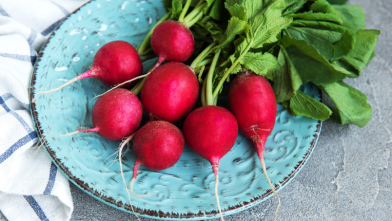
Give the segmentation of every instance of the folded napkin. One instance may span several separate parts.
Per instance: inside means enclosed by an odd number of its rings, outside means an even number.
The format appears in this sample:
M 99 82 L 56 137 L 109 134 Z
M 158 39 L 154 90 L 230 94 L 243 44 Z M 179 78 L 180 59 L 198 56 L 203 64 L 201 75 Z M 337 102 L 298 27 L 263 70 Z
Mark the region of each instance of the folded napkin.
M 33 127 L 29 109 L 28 89 L 31 73 L 40 47 L 57 25 L 70 13 L 86 2 L 86 0 L 42 0 L 38 1 L 24 0 L 0 0 L 0 210 L 7 220 L 11 221 L 18 220 L 52 220 L 61 221 L 70 219 L 73 209 L 72 199 L 68 179 L 56 168 L 42 147 L 32 158 L 36 149 L 31 149 L 37 143 L 38 139 Z

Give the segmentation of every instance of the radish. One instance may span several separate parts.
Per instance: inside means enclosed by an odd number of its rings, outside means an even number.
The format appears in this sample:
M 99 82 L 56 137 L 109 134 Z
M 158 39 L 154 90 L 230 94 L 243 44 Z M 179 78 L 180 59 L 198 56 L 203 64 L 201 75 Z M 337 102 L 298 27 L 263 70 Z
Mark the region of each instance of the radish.
M 183 127 L 183 131 L 185 139 L 189 147 L 195 152 L 210 162 L 215 176 L 215 195 L 222 221 L 223 217 L 219 202 L 218 190 L 219 176 L 218 172 L 220 159 L 232 148 L 236 140 L 238 132 L 238 127 L 237 122 L 233 114 L 230 113 L 227 109 L 216 106 L 204 106 L 193 111 L 186 117 Z
M 133 190 L 133 184 L 137 177 L 137 172 L 140 165 L 143 165 L 152 170 L 156 170 L 157 171 L 169 168 L 175 164 L 180 158 L 184 148 L 185 144 L 184 136 L 178 128 L 169 122 L 163 121 L 150 121 L 121 144 L 120 151 L 124 146 L 124 145 L 134 137 L 133 150 L 137 158 L 134 164 L 133 173 L 133 177 L 131 181 L 130 187 L 132 194 L 139 198 L 144 197 L 136 195 Z
M 151 36 L 151 46 L 154 52 L 159 58 L 156 67 L 158 67 L 162 62 L 167 61 L 173 61 L 184 62 L 188 60 L 191 56 L 193 52 L 195 43 L 192 33 L 186 25 L 185 26 L 182 22 L 169 20 L 164 22 L 163 22 L 156 26 Z
M 94 105 L 92 112 L 92 121 L 94 128 L 86 129 L 80 129 L 76 131 L 62 135 L 52 135 L 45 140 L 43 136 L 40 141 L 44 140 L 40 146 L 52 137 L 67 136 L 83 132 L 83 133 L 96 132 L 103 137 L 110 140 L 119 141 L 129 136 L 136 131 L 141 121 L 143 112 L 141 103 L 135 94 L 125 89 L 116 89 L 99 98 Z
M 186 117 L 186 116 L 192 109 L 196 103 L 199 92 L 199 83 L 192 69 L 188 66 L 179 62 L 169 62 L 155 69 L 146 80 L 141 92 L 141 100 L 145 112 L 154 118 L 164 120 L 172 123 L 176 123 Z
M 138 127 L 141 121 L 143 112 L 141 103 L 140 102 L 136 95 L 129 91 L 128 90 L 119 88 L 119 89 L 114 90 L 101 97 L 97 101 L 94 105 L 92 112 L 92 121 L 95 129 L 98 134 L 107 139 L 116 141 L 120 141 L 124 138 L 130 136 Z
M 132 45 L 127 42 L 123 41 L 112 41 L 102 46 L 97 52 L 94 58 L 92 67 L 87 71 L 83 73 L 57 88 L 46 91 L 37 92 L 32 102 L 35 102 L 36 96 L 39 94 L 50 93 L 58 90 L 76 81 L 86 78 L 93 77 L 97 78 L 104 84 L 109 87 L 113 87 L 130 79 L 132 79 L 138 76 L 142 73 L 143 69 L 142 63 L 137 52 Z M 133 82 L 125 85 L 124 87 L 129 87 L 133 86 L 137 82 Z
M 161 23 L 156 26 L 153 30 L 151 37 L 151 47 L 154 52 L 159 56 L 158 61 L 152 69 L 148 73 L 134 78 L 123 82 L 115 87 L 116 88 L 134 81 L 148 76 L 158 67 L 165 61 L 171 61 L 184 62 L 190 58 L 193 53 L 194 49 L 194 39 L 192 33 L 186 25 L 178 21 L 169 20 Z
M 280 204 L 280 199 L 273 186 L 268 176 L 264 160 L 265 143 L 268 137 L 274 128 L 277 111 L 277 106 L 274 92 L 270 84 L 264 77 L 253 74 L 246 73 L 244 74 L 240 74 L 231 82 L 228 93 L 229 108 L 236 118 L 238 122 L 240 132 L 246 137 L 252 140 L 256 149 L 261 164 L 265 175 L 274 194 L 278 197 L 279 203 L 276 212 L 275 221 Z

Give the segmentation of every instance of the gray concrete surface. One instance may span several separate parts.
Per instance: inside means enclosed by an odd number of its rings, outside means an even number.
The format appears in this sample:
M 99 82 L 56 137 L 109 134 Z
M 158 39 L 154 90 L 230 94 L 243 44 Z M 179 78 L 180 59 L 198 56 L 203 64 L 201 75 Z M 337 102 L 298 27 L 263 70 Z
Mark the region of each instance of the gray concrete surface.
M 355 126 L 340 126 L 328 121 L 324 122 L 320 138 L 316 148 L 306 165 L 298 175 L 280 193 L 282 204 L 279 211 L 278 220 L 319 220 L 342 221 L 373 220 L 382 221 L 392 220 L 392 160 L 390 156 L 392 148 L 392 86 L 392 44 L 391 40 L 392 28 L 392 0 L 351 0 L 349 4 L 362 5 L 367 15 L 367 28 L 380 29 L 382 32 L 376 49 L 377 55 L 371 63 L 363 72 L 362 76 L 357 79 L 350 79 L 345 82 L 364 92 L 373 108 L 373 116 L 366 128 L 359 128 Z M 71 220 L 137 220 L 135 216 L 118 210 L 104 204 L 86 194 L 77 187 L 72 185 L 72 193 L 75 209 Z M 275 197 L 254 207 L 240 213 L 226 217 L 226 221 L 255 220 L 273 220 L 277 202 Z M 154 219 L 140 218 L 144 221 L 149 221 Z

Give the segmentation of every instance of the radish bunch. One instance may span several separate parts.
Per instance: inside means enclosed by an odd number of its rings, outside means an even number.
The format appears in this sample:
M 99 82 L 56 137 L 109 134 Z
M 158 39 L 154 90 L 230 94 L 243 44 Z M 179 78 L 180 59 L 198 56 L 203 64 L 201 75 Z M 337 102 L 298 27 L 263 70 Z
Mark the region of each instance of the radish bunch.
M 119 141 L 123 140 L 118 149 L 121 175 L 130 201 L 131 199 L 122 166 L 122 150 L 127 143 L 133 140 L 133 151 L 137 158 L 133 167 L 133 175 L 129 185 L 133 195 L 139 198 L 147 196 L 139 196 L 134 193 L 133 187 L 140 164 L 154 171 L 164 170 L 176 164 L 180 158 L 186 143 L 196 153 L 210 162 L 215 176 L 215 194 L 218 210 L 223 221 L 223 215 L 219 201 L 218 189 L 219 185 L 219 161 L 232 149 L 239 131 L 253 141 L 264 172 L 275 195 L 275 190 L 268 176 L 264 159 L 265 142 L 274 127 L 276 114 L 276 99 L 270 84 L 264 77 L 250 73 L 242 63 L 243 56 L 237 57 L 239 48 L 233 49 L 230 44 L 240 47 L 242 53 L 247 53 L 251 48 L 252 41 L 247 45 L 243 45 L 245 40 L 234 42 L 236 36 L 244 33 L 249 27 L 232 28 L 233 24 L 241 25 L 241 21 L 231 20 L 227 24 L 235 34 L 227 32 L 222 35 L 213 35 L 220 27 L 208 24 L 215 15 L 206 16 L 214 1 L 197 1 L 187 0 L 180 14 L 172 10 L 158 22 L 148 34 L 144 42 L 135 49 L 129 43 L 122 41 L 115 41 L 107 43 L 97 52 L 91 69 L 71 80 L 58 88 L 36 94 L 52 93 L 78 80 L 89 77 L 96 77 L 106 85 L 113 88 L 100 96 L 93 108 L 92 115 L 93 129 L 82 129 L 65 135 L 71 135 L 83 132 L 95 132 L 107 139 Z M 229 109 L 217 106 L 218 96 L 222 91 L 224 82 L 229 80 L 230 73 L 242 73 L 231 82 L 228 92 Z M 194 33 L 200 31 L 200 27 L 208 27 L 212 36 L 205 41 L 200 39 L 202 46 L 196 49 Z M 158 56 L 158 61 L 147 74 L 142 75 L 142 60 Z M 144 125 L 140 125 L 143 111 L 150 116 L 150 121 Z M 195 56 L 190 65 L 185 64 L 193 55 Z M 131 91 L 117 87 L 128 87 L 134 86 Z M 182 124 L 182 132 L 177 126 Z M 136 85 L 138 78 L 142 80 Z M 199 105 L 195 107 L 200 97 Z M 190 7 L 194 8 L 188 13 Z

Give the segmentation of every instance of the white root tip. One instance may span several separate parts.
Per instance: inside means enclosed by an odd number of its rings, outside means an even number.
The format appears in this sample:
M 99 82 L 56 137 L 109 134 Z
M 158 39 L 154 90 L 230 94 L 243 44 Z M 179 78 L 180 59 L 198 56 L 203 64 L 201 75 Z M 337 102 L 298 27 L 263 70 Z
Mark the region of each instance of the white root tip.
M 127 143 L 134 137 L 134 133 L 133 135 L 129 136 L 126 140 L 121 143 L 119 150 L 119 158 L 120 170 L 124 185 L 128 195 L 128 197 L 131 207 L 133 213 L 138 219 L 140 221 L 140 217 L 135 213 L 134 208 L 132 204 L 132 203 L 129 191 L 128 192 L 128 187 L 127 187 L 123 171 L 122 166 L 122 151 L 126 143 Z
M 59 135 L 55 135 L 49 136 L 49 137 L 45 139 L 45 138 L 43 135 L 41 138 L 36 144 L 36 146 L 35 144 L 32 148 L 31 147 L 27 153 L 27 155 L 29 155 L 30 151 L 34 149 L 38 146 L 38 148 L 33 155 L 29 157 L 30 156 L 27 156 L 27 159 L 30 159 L 36 155 L 41 147 L 47 142 L 47 140 L 53 137 L 58 137 L 67 136 L 79 133 L 79 131 L 74 131 L 76 132 L 67 133 L 69 134 Z
M 219 176 L 218 172 L 214 172 L 215 176 L 215 194 L 218 207 L 219 213 L 220 213 L 221 221 L 224 221 L 223 215 L 221 209 L 219 199 L 218 190 Z
M 269 177 L 268 176 L 265 163 L 264 160 L 265 159 L 260 158 L 260 161 L 265 175 L 271 188 L 273 193 L 277 196 L 278 200 L 278 204 L 275 214 L 275 218 L 274 220 L 276 221 L 277 219 L 278 211 L 281 204 L 280 198 L 278 194 L 276 193 L 274 188 Z
M 42 91 L 38 92 L 35 94 L 33 100 L 32 98 L 32 103 L 35 103 L 37 95 L 40 94 L 46 94 L 54 92 L 61 89 L 62 88 L 80 79 L 77 78 L 79 77 L 76 77 L 72 79 L 66 83 L 56 88 L 48 90 L 49 91 Z
M 140 198 L 148 197 L 153 195 L 155 194 L 148 194 L 141 196 L 134 193 L 133 189 L 133 185 L 136 179 L 134 178 L 133 177 L 130 183 L 130 188 L 132 193 L 135 197 Z
M 94 100 L 95 98 L 100 97 L 111 91 L 124 85 L 128 83 L 132 82 L 141 78 L 143 78 L 147 76 L 152 72 L 150 71 L 151 72 L 146 73 L 148 74 L 142 75 L 139 76 L 124 82 L 110 89 L 104 93 L 100 95 L 98 95 L 94 97 L 90 100 L 90 102 Z

